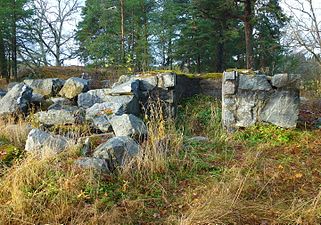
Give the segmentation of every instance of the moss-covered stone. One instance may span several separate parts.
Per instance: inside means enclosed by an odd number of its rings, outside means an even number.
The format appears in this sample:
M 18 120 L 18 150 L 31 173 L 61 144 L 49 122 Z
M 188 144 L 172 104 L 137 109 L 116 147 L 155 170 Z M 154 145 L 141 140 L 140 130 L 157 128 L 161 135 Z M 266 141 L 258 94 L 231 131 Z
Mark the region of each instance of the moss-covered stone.
M 256 72 L 250 69 L 242 69 L 234 68 L 230 68 L 225 70 L 227 72 L 231 72 L 235 71 L 241 74 L 251 75 L 255 75 L 256 73 Z
M 177 70 L 155 70 L 153 71 L 149 71 L 142 74 L 143 77 L 147 77 L 152 76 L 163 73 L 174 73 L 178 75 L 179 76 L 184 76 L 192 79 L 196 78 L 201 79 L 221 79 L 223 75 L 223 73 L 203 73 L 199 74 L 185 73 L 181 71 Z

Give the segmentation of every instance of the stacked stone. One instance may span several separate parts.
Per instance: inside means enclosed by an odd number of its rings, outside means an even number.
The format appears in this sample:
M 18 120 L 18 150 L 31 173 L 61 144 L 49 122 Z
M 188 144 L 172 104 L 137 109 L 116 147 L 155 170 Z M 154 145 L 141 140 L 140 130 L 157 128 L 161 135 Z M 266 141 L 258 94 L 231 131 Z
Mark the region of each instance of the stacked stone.
M 9 83 L 7 92 L 0 92 L 0 116 L 15 115 L 19 113 L 28 113 L 32 104 L 37 108 L 50 105 L 46 110 L 37 112 L 32 117 L 40 124 L 40 128 L 32 130 L 29 134 L 25 149 L 30 152 L 36 152 L 42 154 L 49 152 L 58 153 L 77 143 L 82 144 L 82 151 L 85 157 L 77 161 L 78 165 L 111 172 L 118 166 L 123 166 L 126 161 L 139 153 L 139 144 L 147 138 L 148 134 L 146 124 L 140 119 L 149 102 L 160 101 L 164 113 L 169 117 L 175 116 L 177 103 L 182 99 L 200 93 L 199 79 L 191 79 L 185 76 L 178 76 L 173 73 L 161 73 L 154 75 L 147 75 L 121 76 L 118 82 L 110 88 L 104 88 L 89 90 L 90 82 L 86 79 L 74 77 L 64 80 L 56 78 L 26 80 L 21 83 Z M 86 122 L 91 128 L 94 135 L 74 141 L 74 136 L 70 133 L 64 136 L 51 133 L 48 128 L 59 125 L 68 126 L 78 125 Z M 91 141 L 100 136 L 102 144 L 95 149 L 91 149 Z
M 40 128 L 32 129 L 29 134 L 26 143 L 25 150 L 29 152 L 35 152 L 42 155 L 50 152 L 56 154 L 61 152 L 78 143 L 83 146 L 84 157 L 77 161 L 78 166 L 94 168 L 104 172 L 111 172 L 119 166 L 123 166 L 128 160 L 139 153 L 139 143 L 147 138 L 147 127 L 141 119 L 142 109 L 149 99 L 155 100 L 160 98 L 170 116 L 174 115 L 176 101 L 175 94 L 177 75 L 169 72 L 150 76 L 141 75 L 133 76 L 122 76 L 112 88 L 89 90 L 89 83 L 87 79 L 72 77 L 65 81 L 57 78 L 29 80 L 19 83 L 10 84 L 7 92 L 0 92 L 0 116 L 15 115 L 19 113 L 28 113 L 31 105 L 51 105 L 44 111 L 36 112 L 32 117 L 40 124 Z M 92 137 L 83 138 L 79 140 L 72 140 L 72 135 L 68 137 L 51 133 L 47 128 L 59 125 L 70 126 L 86 123 L 92 127 L 94 137 L 101 136 L 104 142 L 95 149 L 90 149 Z
M 252 75 L 242 74 L 235 71 L 231 72 L 225 72 L 223 76 L 222 89 L 222 116 L 223 126 L 229 131 L 233 131 L 238 128 L 251 126 L 257 123 L 264 122 L 270 123 L 285 128 L 292 128 L 296 127 L 299 113 L 299 90 L 300 76 L 287 74 L 277 74 L 272 77 L 269 77 L 265 75 Z

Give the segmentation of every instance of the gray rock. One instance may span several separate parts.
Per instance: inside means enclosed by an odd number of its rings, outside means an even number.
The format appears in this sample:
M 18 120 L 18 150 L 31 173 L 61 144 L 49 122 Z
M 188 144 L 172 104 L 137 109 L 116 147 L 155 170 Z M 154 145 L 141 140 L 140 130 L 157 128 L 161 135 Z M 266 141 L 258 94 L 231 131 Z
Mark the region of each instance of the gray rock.
M 58 153 L 64 151 L 69 145 L 69 144 L 68 140 L 61 136 L 57 135 L 52 135 L 39 129 L 33 129 L 29 134 L 26 142 L 25 149 L 26 151 L 30 152 L 34 152 L 43 154 L 50 153 Z
M 19 82 L 10 82 L 7 86 L 7 91 L 10 91 L 15 85 L 19 84 Z
M 257 120 L 257 101 L 256 94 L 251 92 L 246 92 L 244 93 L 240 94 L 240 98 L 237 99 L 237 109 L 236 116 L 237 120 L 236 125 L 238 127 L 247 127 L 255 124 Z
M 225 81 L 222 89 L 224 95 L 234 95 L 236 91 L 236 86 L 234 82 L 230 81 Z
M 76 106 L 70 105 L 66 105 L 58 103 L 56 103 L 48 107 L 48 110 L 65 110 L 72 111 L 83 110 L 81 109 Z
M 147 128 L 144 122 L 139 118 L 131 114 L 124 114 L 120 116 L 114 116 L 111 120 L 110 122 L 114 132 L 116 136 L 128 136 L 132 137 L 136 139 L 141 139 L 147 136 Z
M 158 87 L 163 88 L 170 88 L 175 87 L 176 83 L 176 74 L 174 73 L 161 73 L 163 74 L 158 74 Z
M 86 109 L 86 119 L 90 119 L 98 115 L 98 116 L 103 115 L 121 115 L 127 113 L 127 114 L 131 114 L 138 115 L 140 110 L 139 108 L 139 104 L 137 98 L 134 96 L 128 95 L 130 96 L 108 96 L 107 101 L 103 103 L 98 103 L 94 104 L 91 108 Z
M 111 126 L 110 122 L 111 118 L 115 115 L 120 115 L 125 113 L 125 110 L 122 104 L 118 103 L 108 102 L 104 102 L 106 103 L 97 103 L 91 107 L 86 110 L 86 120 L 92 123 L 92 124 L 95 128 L 100 130 L 106 132 L 110 131 Z
M 299 113 L 299 102 L 300 104 L 299 95 L 299 90 L 278 90 L 272 95 L 260 114 L 261 121 L 269 122 L 278 126 L 286 128 L 292 128 L 296 127 Z
M 232 81 L 236 80 L 237 76 L 237 73 L 234 71 L 230 72 L 224 72 L 223 76 L 223 80 L 225 81 L 229 80 Z
M 85 93 L 83 93 L 79 94 L 78 99 L 78 106 L 81 107 L 85 108 L 89 108 L 95 104 L 98 103 L 102 103 L 110 100 L 110 95 L 109 97 L 110 91 L 112 89 L 98 89 L 94 90 L 91 90 Z
M 300 103 L 306 103 L 310 100 L 308 98 L 301 96 L 300 97 Z
M 107 116 L 98 116 L 93 118 L 91 122 L 91 123 L 94 128 L 99 130 L 103 132 L 111 132 L 111 126 L 110 122 L 111 118 L 115 115 L 109 115 L 111 116 L 105 115 Z
M 142 91 L 150 91 L 157 87 L 158 85 L 158 77 L 156 76 L 147 76 L 145 77 L 138 77 L 136 78 L 140 80 L 139 90 L 140 89 Z
M 110 120 L 114 115 L 130 114 L 139 115 L 139 105 L 136 97 L 131 95 L 123 95 L 121 96 L 108 96 L 108 102 L 94 104 L 94 105 L 86 110 L 86 119 L 92 123 L 94 127 L 104 132 L 109 131 L 111 127 Z
M 5 96 L 7 92 L 0 90 L 0 99 L 4 97 Z
M 271 81 L 273 86 L 278 88 L 283 87 L 294 88 L 298 88 L 300 84 L 300 79 L 301 79 L 300 75 L 292 74 L 288 74 L 284 73 L 286 74 L 276 74 L 272 77 L 272 81 Z
M 113 95 L 128 95 L 133 94 L 137 95 L 138 94 L 139 86 L 139 80 L 135 80 L 131 79 L 130 80 L 121 84 L 119 84 L 113 85 L 112 89 L 110 90 L 110 94 Z
M 111 102 L 119 104 L 123 105 L 122 106 L 122 111 L 123 109 L 124 113 L 138 115 L 140 114 L 140 106 L 137 97 L 132 95 L 125 95 L 121 96 L 109 96 L 106 100 L 106 102 Z M 121 114 L 116 114 L 119 115 Z
M 192 137 L 187 140 L 190 142 L 209 142 L 209 138 L 208 137 L 200 136 L 194 136 L 196 137 Z
M 17 84 L 0 100 L 0 116 L 4 116 L 10 114 L 18 113 L 23 112 L 21 113 L 26 113 L 32 97 L 32 89 L 26 85 L 24 84 Z
M 84 121 L 84 112 L 76 107 L 68 106 L 60 106 L 61 108 L 51 109 L 47 111 L 37 112 L 34 116 L 41 124 L 50 126 L 51 125 L 65 125 L 78 124 Z
M 26 84 L 33 89 L 33 93 L 39 94 L 44 96 L 47 97 L 54 96 L 59 93 L 64 84 L 64 80 L 63 80 L 56 78 L 47 78 L 49 79 L 44 79 L 28 80 L 24 80 L 25 85 Z
M 60 96 L 70 99 L 72 99 L 78 96 L 80 93 L 88 91 L 88 82 L 87 80 L 75 77 L 72 77 L 67 80 L 62 88 L 59 93 Z
M 109 168 L 108 170 L 108 165 L 104 159 L 95 158 L 91 157 L 83 157 L 83 158 L 76 160 L 75 163 L 78 166 L 85 169 L 92 169 L 98 172 L 105 173 L 110 173 Z
M 90 142 L 90 138 L 88 137 L 87 137 L 82 144 L 81 149 L 80 148 L 81 155 L 85 156 L 89 156 L 89 155 L 91 151 L 90 145 L 91 146 Z M 82 142 L 80 141 L 78 140 L 78 142 Z
M 44 102 L 44 96 L 40 94 L 34 93 L 32 93 L 32 95 L 31 102 L 36 104 L 40 104 L 40 103 Z
M 132 76 L 125 75 L 121 75 L 116 83 L 113 84 L 113 86 L 116 86 L 122 84 L 131 80 L 132 78 Z
M 268 81 L 266 76 L 264 75 L 240 75 L 239 78 L 239 84 L 238 88 L 242 90 L 262 91 L 268 91 L 272 90 L 272 87 Z
M 60 104 L 65 105 L 71 105 L 72 103 L 73 102 L 69 100 L 69 99 L 61 97 L 53 97 L 49 99 L 51 102 Z
M 105 159 L 108 164 L 108 168 L 112 171 L 118 166 L 123 166 L 133 157 L 138 154 L 139 150 L 139 146 L 138 145 L 132 138 L 125 136 L 118 136 L 120 137 L 115 137 L 100 145 L 94 150 L 93 156 L 97 158 Z
M 223 103 L 225 106 L 232 106 L 233 107 L 236 103 L 236 99 L 234 98 L 227 98 L 227 97 L 222 100 L 224 100 Z
M 139 90 L 144 91 L 149 91 L 153 89 L 158 86 L 158 79 L 157 75 L 138 75 L 140 74 L 133 76 L 124 75 L 120 76 L 120 77 L 117 83 L 114 84 L 114 86 L 117 86 L 124 83 L 133 81 L 138 80 L 139 80 Z
M 248 127 L 260 122 L 268 122 L 284 128 L 290 128 L 295 127 L 298 119 L 299 107 L 299 89 L 293 84 L 297 82 L 297 77 L 293 77 L 283 74 L 275 75 L 275 77 L 268 77 L 264 75 L 252 75 L 240 74 L 236 73 L 224 73 L 222 88 L 223 93 L 222 98 L 222 122 L 224 127 L 231 132 L 240 127 Z M 272 87 L 272 82 L 274 86 Z
M 233 111 L 223 106 L 222 113 L 222 121 L 223 125 L 228 131 L 229 132 L 233 132 L 235 129 L 235 125 L 236 121 L 237 121 L 233 112 Z
M 47 100 L 50 103 L 60 105 L 72 105 L 72 101 L 69 100 L 69 99 L 61 97 L 52 97 Z

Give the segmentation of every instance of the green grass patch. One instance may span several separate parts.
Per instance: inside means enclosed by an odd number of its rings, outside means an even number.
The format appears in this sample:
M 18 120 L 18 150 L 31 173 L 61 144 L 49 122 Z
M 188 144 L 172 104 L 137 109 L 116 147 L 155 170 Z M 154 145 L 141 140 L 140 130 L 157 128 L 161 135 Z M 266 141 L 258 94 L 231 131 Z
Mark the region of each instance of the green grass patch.
M 10 166 L 16 159 L 19 159 L 23 152 L 22 150 L 17 147 L 13 145 L 7 140 L 2 138 L 2 140 L 0 137 L 0 162 L 4 163 L 6 166 Z
M 280 146 L 280 145 L 289 143 L 295 139 L 298 135 L 298 131 L 290 129 L 280 128 L 274 125 L 266 125 L 260 124 L 262 125 L 257 125 L 249 127 L 243 130 L 238 131 L 234 134 L 236 139 L 246 141 L 249 145 L 253 146 L 262 143 L 270 143 L 271 146 Z
M 217 140 L 217 136 L 224 136 L 224 132 L 221 126 L 221 103 L 212 97 L 210 96 L 196 95 L 182 102 L 178 109 L 177 123 L 177 127 L 183 131 L 184 135 L 189 136 L 201 135 L 208 136 L 208 138 Z

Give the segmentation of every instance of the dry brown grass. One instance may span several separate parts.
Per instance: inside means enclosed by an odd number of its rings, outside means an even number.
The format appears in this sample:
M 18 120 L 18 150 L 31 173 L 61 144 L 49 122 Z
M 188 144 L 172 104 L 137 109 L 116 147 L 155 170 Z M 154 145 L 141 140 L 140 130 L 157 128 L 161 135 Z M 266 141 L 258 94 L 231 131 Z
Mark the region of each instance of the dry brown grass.
M 149 180 L 156 173 L 168 173 L 168 163 L 171 159 L 171 158 L 176 156 L 182 147 L 183 141 L 183 135 L 176 130 L 174 121 L 170 118 L 165 118 L 163 103 L 159 100 L 149 104 L 147 109 L 148 113 L 145 114 L 145 118 L 148 131 L 148 137 L 146 141 L 141 145 L 141 149 L 139 153 L 134 159 L 129 162 L 127 166 L 122 169 L 122 175 L 127 176 L 132 176 L 134 172 L 134 179 L 140 179 L 144 181 Z
M 6 171 L 0 182 L 0 224 L 6 225 L 11 224 L 112 224 L 116 224 L 126 218 L 125 214 L 118 208 L 116 209 L 112 208 L 107 210 L 98 197 L 99 188 L 102 181 L 100 177 L 92 171 L 88 170 L 81 170 L 73 164 L 73 159 L 77 158 L 77 150 L 70 149 L 64 153 L 53 157 L 44 157 L 40 158 L 34 155 L 29 155 L 20 163 L 15 165 Z M 130 207 L 134 207 L 134 203 L 129 204 L 127 210 L 130 213 Z
M 238 153 L 242 158 L 238 158 L 238 162 L 231 163 L 231 167 L 227 167 L 219 180 L 212 180 L 192 191 L 192 193 L 185 196 L 194 196 L 193 198 L 189 197 L 183 201 L 188 202 L 188 208 L 180 218 L 168 218 L 171 222 L 183 225 L 202 224 L 320 224 L 321 220 L 321 189 L 317 182 L 321 180 L 317 172 L 320 168 L 317 161 L 313 166 L 313 160 L 302 151 L 293 150 L 294 142 L 289 146 L 279 147 L 279 149 L 273 149 L 267 144 L 263 144 L 243 151 Z M 310 145 L 310 154 L 317 153 L 314 145 Z M 302 146 L 309 148 L 307 143 L 302 140 L 298 140 Z M 292 155 L 298 158 L 289 163 Z M 318 137 L 312 136 L 309 141 L 312 142 Z M 283 162 L 278 158 L 278 154 L 282 155 Z M 301 148 L 297 144 L 296 148 Z
M 27 137 L 30 130 L 30 126 L 26 123 L 22 116 L 18 118 L 19 119 L 12 117 L 1 120 L 0 121 L 0 137 L 5 139 L 9 141 L 15 146 L 19 147 L 20 148 L 24 148 Z
M 227 136 L 221 129 L 218 111 L 215 104 L 208 104 L 207 109 L 202 111 L 203 102 L 198 98 L 189 105 L 199 103 L 196 110 L 190 108 L 184 122 L 193 126 L 188 129 L 191 135 L 207 134 L 210 139 L 208 143 L 183 143 L 182 131 L 176 129 L 173 121 L 164 119 L 160 102 L 150 108 L 150 114 L 145 118 L 149 128 L 149 138 L 143 142 L 140 154 L 116 175 L 100 176 L 89 170 L 81 170 L 74 165 L 74 160 L 78 158 L 79 149 L 71 149 L 57 156 L 48 156 L 41 159 L 31 155 L 2 172 L 0 176 L 0 224 L 145 224 L 179 224 L 183 225 L 208 224 L 321 224 L 321 195 L 320 186 L 321 176 L 320 139 L 321 131 L 307 131 L 279 129 L 271 126 L 266 126 L 246 130 L 238 136 L 234 135 Z M 200 124 L 194 131 L 195 124 Z

